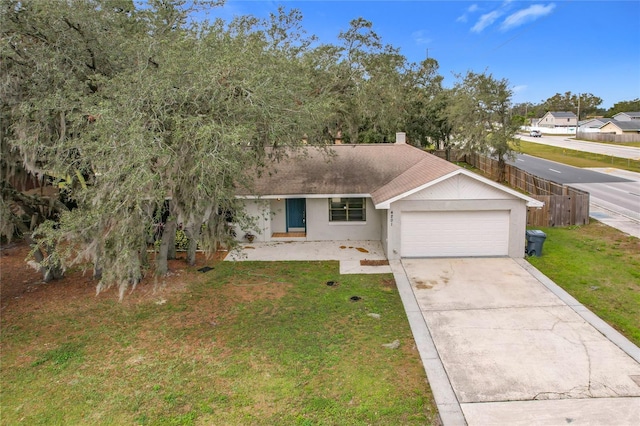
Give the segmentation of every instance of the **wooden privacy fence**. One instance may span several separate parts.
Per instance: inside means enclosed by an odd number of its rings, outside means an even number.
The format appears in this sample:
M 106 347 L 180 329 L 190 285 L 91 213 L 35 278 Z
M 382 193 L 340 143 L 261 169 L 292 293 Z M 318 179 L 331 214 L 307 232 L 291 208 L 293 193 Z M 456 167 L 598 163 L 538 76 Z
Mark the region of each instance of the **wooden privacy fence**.
M 587 224 L 589 220 L 589 193 L 584 191 L 541 178 L 511 165 L 506 165 L 505 172 L 505 181 L 512 187 L 524 191 L 532 197 L 545 203 L 543 208 L 528 208 L 527 225 L 532 226 L 542 226 L 546 227 L 580 225 Z M 494 159 L 478 154 L 467 154 L 457 151 L 450 151 L 450 161 L 463 161 L 481 170 L 491 179 L 496 180 L 498 176 L 498 161 Z M 444 151 L 437 151 L 433 154 L 445 159 Z

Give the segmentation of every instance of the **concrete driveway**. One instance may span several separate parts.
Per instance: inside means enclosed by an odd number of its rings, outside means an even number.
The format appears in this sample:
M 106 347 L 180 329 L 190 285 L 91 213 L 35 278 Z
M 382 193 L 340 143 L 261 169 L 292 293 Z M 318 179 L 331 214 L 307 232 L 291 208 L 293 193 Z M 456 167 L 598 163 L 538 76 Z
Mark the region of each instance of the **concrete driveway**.
M 506 258 L 465 258 L 461 259 L 404 259 L 402 265 L 437 353 L 432 359 L 421 353 L 426 366 L 434 362 L 442 364 L 444 375 L 437 369 L 427 370 L 439 407 L 445 425 L 467 423 L 471 425 L 515 424 L 591 424 L 640 425 L 640 354 L 637 347 L 631 344 L 543 276 L 542 280 L 525 261 Z M 437 387 L 451 386 L 455 398 L 448 398 Z M 411 323 L 415 320 L 408 308 L 407 312 Z

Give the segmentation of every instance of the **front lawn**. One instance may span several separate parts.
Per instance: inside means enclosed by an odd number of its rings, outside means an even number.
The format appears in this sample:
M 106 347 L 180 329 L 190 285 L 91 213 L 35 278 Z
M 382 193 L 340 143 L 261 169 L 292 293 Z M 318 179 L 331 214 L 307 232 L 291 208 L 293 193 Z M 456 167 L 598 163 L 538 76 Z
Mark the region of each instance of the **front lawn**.
M 528 261 L 578 300 L 636 344 L 640 346 L 640 239 L 632 237 L 592 219 L 589 225 L 563 228 L 536 228 L 543 230 L 547 235 L 543 248 L 543 257 L 529 257 Z
M 2 282 L 2 348 L 0 409 L 3 424 L 189 425 L 360 424 L 392 425 L 437 423 L 437 413 L 392 275 L 338 275 L 338 262 L 219 262 L 211 272 L 201 273 L 192 268 L 173 270 L 172 285 L 153 293 L 153 283 L 142 284 L 120 304 L 114 292 L 95 296 L 95 284 L 83 276 L 72 282 L 38 284 L 21 279 L 14 283 Z M 401 344 L 396 350 L 381 346 L 396 340 Z

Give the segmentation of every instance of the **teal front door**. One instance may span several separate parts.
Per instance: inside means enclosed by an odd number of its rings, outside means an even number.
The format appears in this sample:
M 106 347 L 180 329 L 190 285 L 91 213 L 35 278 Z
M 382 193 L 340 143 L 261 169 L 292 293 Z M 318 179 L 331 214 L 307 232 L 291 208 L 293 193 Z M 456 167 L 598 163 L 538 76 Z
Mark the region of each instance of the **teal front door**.
M 286 202 L 287 228 L 287 232 L 306 232 L 306 216 L 305 207 L 306 203 L 304 198 L 299 198 L 297 199 L 287 199 Z

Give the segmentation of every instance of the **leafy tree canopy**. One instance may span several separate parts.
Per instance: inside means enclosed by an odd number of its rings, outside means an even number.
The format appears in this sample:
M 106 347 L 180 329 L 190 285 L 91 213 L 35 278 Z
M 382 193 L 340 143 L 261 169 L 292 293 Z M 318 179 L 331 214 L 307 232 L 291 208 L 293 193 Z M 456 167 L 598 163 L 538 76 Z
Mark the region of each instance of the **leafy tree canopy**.
M 570 111 L 579 114 L 579 119 L 581 119 L 596 112 L 598 106 L 602 103 L 602 99 L 590 93 L 574 94 L 570 92 L 566 92 L 563 94 L 558 93 L 544 101 L 545 112 L 550 111 Z
M 621 112 L 635 112 L 640 111 L 640 98 L 635 99 L 627 101 L 621 101 L 614 104 L 613 107 L 609 109 L 606 113 L 607 117 L 611 117 Z
M 512 93 L 507 79 L 497 79 L 487 73 L 477 73 L 470 71 L 463 75 L 457 75 L 457 81 L 450 93 L 451 99 L 446 110 L 447 117 L 452 129 L 452 133 L 456 146 L 469 152 L 478 152 L 496 156 L 500 163 L 502 173 L 504 173 L 504 160 L 511 152 L 510 144 L 519 125 L 511 119 L 511 99 Z
M 229 237 L 223 212 L 237 209 L 233 189 L 243 184 L 244 170 L 262 165 L 265 147 L 297 146 L 303 137 L 312 142 L 321 141 L 321 117 L 326 116 L 324 97 L 314 93 L 313 83 L 299 53 L 306 40 L 296 32 L 299 16 L 282 11 L 265 22 L 246 16 L 227 23 L 219 20 L 211 24 L 187 23 L 195 3 L 149 2 L 146 8 L 136 9 L 130 1 L 99 0 L 83 2 L 2 2 L 3 122 L 3 151 L 20 153 L 22 163 L 29 172 L 60 177 L 81 173 L 90 185 L 70 188 L 70 196 L 78 208 L 61 212 L 57 225 L 45 222 L 35 233 L 52 248 L 65 240 L 65 252 L 56 251 L 45 260 L 62 269 L 73 262 L 91 260 L 101 272 L 101 289 L 117 283 L 122 291 L 139 280 L 147 268 L 146 246 L 162 213 L 168 209 L 169 218 L 180 218 L 207 251 Z M 167 270 L 161 255 L 156 272 Z M 3 216 L 9 217 L 8 208 L 3 208 Z

